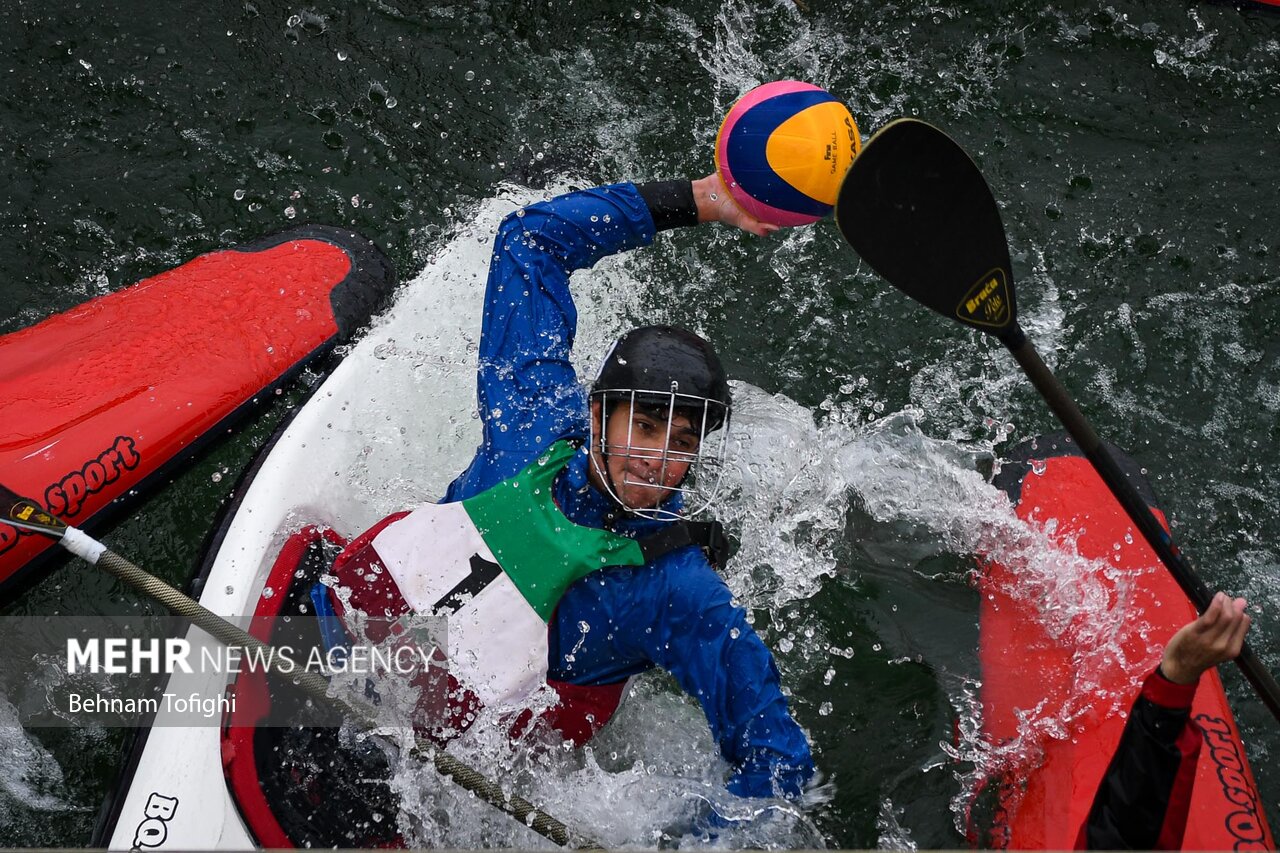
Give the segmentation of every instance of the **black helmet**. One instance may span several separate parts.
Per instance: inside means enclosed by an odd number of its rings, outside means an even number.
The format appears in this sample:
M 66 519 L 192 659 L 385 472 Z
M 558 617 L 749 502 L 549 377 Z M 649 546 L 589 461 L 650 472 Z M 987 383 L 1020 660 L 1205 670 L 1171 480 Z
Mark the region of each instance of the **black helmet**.
M 601 395 L 607 400 L 628 397 L 670 405 L 674 393 L 676 409 L 693 409 L 696 413 L 695 423 L 705 417 L 705 431 L 714 431 L 724 424 L 731 406 L 731 395 L 725 371 L 711 344 L 693 332 L 674 326 L 648 326 L 635 328 L 618 339 L 606 357 L 592 388 L 592 396 Z

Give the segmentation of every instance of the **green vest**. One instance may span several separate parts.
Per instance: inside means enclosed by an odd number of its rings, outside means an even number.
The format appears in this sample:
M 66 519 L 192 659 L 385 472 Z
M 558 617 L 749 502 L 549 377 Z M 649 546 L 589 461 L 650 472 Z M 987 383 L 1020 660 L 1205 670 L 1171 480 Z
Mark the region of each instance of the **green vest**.
M 553 482 L 578 450 L 563 439 L 553 444 L 543 455 L 513 477 L 461 503 L 499 565 L 544 623 L 548 621 L 557 603 L 569 585 L 596 570 L 615 565 L 643 565 L 646 561 L 638 541 L 605 530 L 578 525 L 566 518 L 553 498 Z
M 404 617 L 406 629 L 427 626 L 431 643 L 445 655 L 449 672 L 487 706 L 522 706 L 545 684 L 547 665 L 547 623 L 568 585 L 592 572 L 611 565 L 643 565 L 647 560 L 642 543 L 605 530 L 577 525 L 564 516 L 553 500 L 553 482 L 576 451 L 572 444 L 560 440 L 521 472 L 478 495 L 460 502 L 423 505 L 383 528 L 369 543 L 411 612 Z M 349 583 L 384 584 L 386 579 L 373 572 L 374 581 L 355 579 Z

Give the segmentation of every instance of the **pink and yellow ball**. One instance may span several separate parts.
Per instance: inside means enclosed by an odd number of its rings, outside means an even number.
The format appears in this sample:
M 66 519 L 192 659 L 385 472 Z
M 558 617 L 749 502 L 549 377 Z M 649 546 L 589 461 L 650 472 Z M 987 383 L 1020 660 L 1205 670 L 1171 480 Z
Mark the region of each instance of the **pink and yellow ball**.
M 735 202 L 758 220 L 782 226 L 796 226 L 812 223 L 832 212 L 841 181 L 861 146 L 859 131 L 848 109 L 823 89 L 805 82 L 786 80 L 765 84 L 749 91 L 732 106 L 719 129 L 715 150 L 716 170 Z

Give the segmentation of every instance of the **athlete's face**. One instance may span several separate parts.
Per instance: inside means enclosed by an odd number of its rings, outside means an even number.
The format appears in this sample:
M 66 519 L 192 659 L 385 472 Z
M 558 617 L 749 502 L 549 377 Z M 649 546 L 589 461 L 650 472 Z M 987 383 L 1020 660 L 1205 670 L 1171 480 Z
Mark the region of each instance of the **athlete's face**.
M 615 404 L 603 427 L 608 453 L 601 454 L 598 437 L 601 429 L 602 405 L 599 400 L 592 402 L 593 439 L 591 446 L 590 478 L 597 488 L 607 492 L 600 470 L 607 471 L 614 493 L 630 509 L 651 509 L 672 495 L 671 490 L 682 481 L 698 449 L 700 436 L 688 417 L 678 412 L 672 415 L 669 432 L 666 409 L 649 409 L 624 403 Z

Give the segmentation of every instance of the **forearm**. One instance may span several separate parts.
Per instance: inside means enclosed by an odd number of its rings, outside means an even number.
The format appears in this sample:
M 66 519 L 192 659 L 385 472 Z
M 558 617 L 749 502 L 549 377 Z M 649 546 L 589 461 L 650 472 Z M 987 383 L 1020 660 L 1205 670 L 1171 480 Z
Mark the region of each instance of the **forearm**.
M 1179 849 L 1186 823 L 1191 788 L 1202 741 L 1199 729 L 1190 720 L 1190 708 L 1196 685 L 1174 684 L 1157 671 L 1148 677 L 1132 709 L 1117 749 L 1099 788 L 1076 846 L 1083 849 Z
M 495 255 L 490 268 L 491 274 L 508 265 L 532 274 L 559 273 L 566 278 L 573 271 L 590 267 L 605 256 L 649 244 L 653 240 L 654 224 L 645 202 L 633 184 L 621 183 L 570 192 L 526 206 L 510 214 L 504 219 L 495 242 Z
M 623 644 L 635 643 L 644 655 L 671 673 L 684 690 L 699 701 L 722 755 L 735 769 L 728 787 L 735 794 L 752 797 L 797 796 L 814 771 L 810 747 L 804 733 L 790 715 L 773 656 L 746 620 L 744 611 L 733 604 L 730 591 L 699 554 L 672 575 L 679 577 L 679 587 L 647 612 L 659 612 L 664 617 L 653 627 L 651 617 L 638 617 L 634 630 L 615 629 Z
M 790 799 L 798 798 L 815 772 L 810 746 L 803 732 L 790 716 L 784 700 L 779 696 L 780 706 L 770 712 L 757 716 L 749 726 L 744 739 L 750 744 L 744 756 L 740 758 L 726 788 L 737 796 L 758 798 L 780 796 Z
M 705 220 L 701 219 L 694 190 L 694 182 L 682 180 L 651 182 L 638 185 L 637 190 L 644 201 L 652 218 L 656 232 L 673 228 L 691 226 Z
M 703 704 L 710 721 L 713 707 L 717 708 L 713 729 L 717 733 L 722 753 L 735 767 L 727 786 L 729 791 L 739 796 L 797 798 L 815 771 L 810 745 L 804 732 L 791 716 L 787 699 L 782 692 L 778 671 L 771 654 L 755 633 L 743 631 L 732 643 L 736 647 L 726 651 L 728 678 L 724 686 L 723 704 L 717 705 L 714 696 Z
M 744 212 L 736 205 L 725 191 L 718 176 L 712 175 L 691 181 L 672 181 L 656 182 L 640 185 L 638 189 L 648 206 L 658 231 L 710 222 L 722 222 L 743 227 L 754 233 L 759 233 L 743 222 Z

